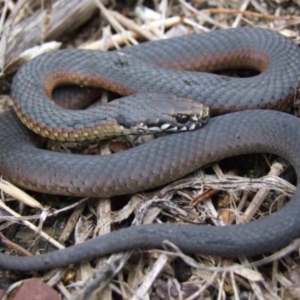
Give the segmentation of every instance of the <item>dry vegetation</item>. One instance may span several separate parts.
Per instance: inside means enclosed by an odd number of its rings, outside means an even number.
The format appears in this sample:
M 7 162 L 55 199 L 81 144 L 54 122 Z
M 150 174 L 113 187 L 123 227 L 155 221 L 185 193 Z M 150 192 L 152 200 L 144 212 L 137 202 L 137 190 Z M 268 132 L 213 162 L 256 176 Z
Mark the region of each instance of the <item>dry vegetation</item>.
M 204 170 L 200 170 L 188 179 L 151 194 L 136 195 L 119 199 L 81 199 L 77 202 L 64 198 L 33 193 L 28 195 L 4 181 L 0 181 L 1 195 L 0 205 L 1 235 L 3 252 L 21 255 L 36 254 L 62 248 L 131 224 L 158 222 L 177 222 L 208 223 L 220 226 L 234 222 L 242 222 L 263 216 L 280 208 L 294 191 L 294 186 L 283 179 L 295 180 L 291 169 L 285 162 L 266 155 L 253 155 L 229 160 Z M 0 57 L 2 95 L 0 99 L 0 109 L 5 110 L 11 105 L 9 90 L 13 74 L 24 62 L 39 54 L 61 48 L 80 48 L 106 50 L 139 43 L 146 40 L 155 40 L 179 35 L 247 25 L 273 29 L 299 42 L 300 1 L 272 0 L 168 0 L 139 1 L 137 6 L 135 1 L 65 0 L 50 1 L 34 0 L 2 0 L 0 25 L 1 35 Z M 85 263 L 62 270 L 55 270 L 42 274 L 10 274 L 1 270 L 2 288 L 10 286 L 11 290 L 24 279 L 38 277 L 56 289 L 63 298 L 86 299 L 90 297 L 104 299 L 300 299 L 300 273 L 297 241 L 273 256 L 232 259 L 199 255 L 187 256 L 173 245 L 169 245 L 165 250 L 135 251 L 98 259 L 91 264 Z M 103 143 L 86 147 L 83 152 L 104 154 L 126 148 L 127 143 L 121 142 Z M 66 148 L 62 145 L 55 145 L 61 151 Z M 247 179 L 236 174 L 258 179 Z M 277 177 L 282 173 L 284 179 Z

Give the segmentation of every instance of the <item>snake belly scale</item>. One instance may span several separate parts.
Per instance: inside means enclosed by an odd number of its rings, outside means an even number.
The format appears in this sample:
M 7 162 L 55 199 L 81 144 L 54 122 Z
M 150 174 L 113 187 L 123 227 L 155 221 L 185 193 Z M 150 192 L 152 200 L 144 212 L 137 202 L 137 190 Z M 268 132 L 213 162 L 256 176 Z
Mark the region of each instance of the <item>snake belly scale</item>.
M 76 73 L 75 79 L 87 77 L 89 83 L 97 81 L 97 77 L 102 78 L 101 85 L 126 96 L 136 93 L 161 93 L 174 94 L 203 102 L 209 106 L 213 115 L 247 109 L 251 110 L 232 113 L 212 118 L 206 126 L 199 130 L 166 136 L 123 153 L 102 157 L 55 153 L 37 148 L 32 134 L 19 120 L 13 111 L 5 113 L 0 120 L 0 170 L 3 177 L 24 188 L 56 194 L 83 196 L 111 196 L 137 192 L 160 186 L 177 179 L 208 163 L 230 156 L 251 153 L 273 153 L 286 158 L 293 166 L 300 178 L 300 164 L 297 153 L 300 148 L 300 121 L 295 117 L 282 112 L 260 110 L 256 108 L 285 109 L 292 105 L 300 71 L 300 51 L 292 41 L 272 31 L 250 28 L 241 28 L 178 38 L 164 41 L 152 42 L 110 53 L 78 50 L 64 50 L 41 56 L 25 65 L 16 75 L 13 86 L 14 105 L 18 115 L 28 120 L 33 120 L 55 106 L 49 101 L 40 101 L 47 93 L 44 88 L 55 83 L 55 78 Z M 292 199 L 283 209 L 268 217 L 242 225 L 233 225 L 224 227 L 166 224 L 154 224 L 126 228 L 65 249 L 33 257 L 17 257 L 0 254 L 0 267 L 4 269 L 30 271 L 59 267 L 111 253 L 139 247 L 145 248 L 160 247 L 165 239 L 174 243 L 184 251 L 192 253 L 217 254 L 227 256 L 252 255 L 272 251 L 286 245 L 300 235 L 300 188 L 298 179 L 297 189 Z M 253 68 L 262 72 L 257 76 L 246 78 L 235 78 L 191 71 L 197 69 L 212 71 L 221 68 L 237 68 Z M 57 110 L 49 117 L 42 119 L 48 129 L 60 119 L 62 110 Z M 77 113 L 70 112 L 69 119 L 78 118 Z M 29 116 L 33 109 L 38 115 Z M 29 121 L 31 127 L 35 127 L 34 121 Z

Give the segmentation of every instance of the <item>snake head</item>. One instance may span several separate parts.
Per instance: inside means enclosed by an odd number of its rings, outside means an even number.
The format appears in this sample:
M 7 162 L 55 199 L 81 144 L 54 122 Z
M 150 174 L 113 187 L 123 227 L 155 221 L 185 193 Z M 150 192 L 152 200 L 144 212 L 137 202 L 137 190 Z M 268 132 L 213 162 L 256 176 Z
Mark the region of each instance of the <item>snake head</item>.
M 210 115 L 209 112 L 209 107 L 203 104 L 191 99 L 171 94 L 148 93 L 146 94 L 138 94 L 130 97 L 136 98 L 135 110 L 137 114 L 136 120 L 133 112 L 131 115 L 129 124 L 125 124 L 128 129 L 129 125 L 133 134 L 143 134 L 163 132 L 178 132 L 198 129 L 204 125 L 208 120 Z

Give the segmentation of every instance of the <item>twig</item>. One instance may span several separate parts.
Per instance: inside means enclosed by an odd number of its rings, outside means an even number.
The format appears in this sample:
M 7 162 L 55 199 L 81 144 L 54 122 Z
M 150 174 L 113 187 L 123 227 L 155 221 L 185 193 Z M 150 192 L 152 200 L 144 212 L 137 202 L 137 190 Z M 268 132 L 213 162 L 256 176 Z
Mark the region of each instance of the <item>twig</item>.
M 240 14 L 246 16 L 250 18 L 261 18 L 269 21 L 278 20 L 285 20 L 289 21 L 294 20 L 299 20 L 300 22 L 300 17 L 298 16 L 294 16 L 290 15 L 286 16 L 278 16 L 269 14 L 265 14 L 251 11 L 247 10 L 236 9 L 222 8 L 212 8 L 208 9 L 203 9 L 202 11 L 203 13 L 212 14 L 233 14 L 231 15 Z

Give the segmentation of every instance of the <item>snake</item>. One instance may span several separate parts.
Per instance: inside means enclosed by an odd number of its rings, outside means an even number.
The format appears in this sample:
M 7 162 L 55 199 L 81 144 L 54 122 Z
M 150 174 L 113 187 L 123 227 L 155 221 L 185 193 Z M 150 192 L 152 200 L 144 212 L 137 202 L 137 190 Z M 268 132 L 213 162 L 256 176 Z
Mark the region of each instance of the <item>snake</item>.
M 14 77 L 12 88 L 14 109 L 4 113 L 0 119 L 0 172 L 4 178 L 21 187 L 30 190 L 61 195 L 103 197 L 136 193 L 159 187 L 183 177 L 201 167 L 224 158 L 243 154 L 258 153 L 271 153 L 287 159 L 295 169 L 298 180 L 296 191 L 291 199 L 282 209 L 268 216 L 245 224 L 218 226 L 187 224 L 149 224 L 120 229 L 73 246 L 39 255 L 27 257 L 14 256 L 0 253 L 0 267 L 5 270 L 20 271 L 37 271 L 66 266 L 110 254 L 137 248 L 161 248 L 165 240 L 172 242 L 185 252 L 218 255 L 227 257 L 250 256 L 272 252 L 285 246 L 300 236 L 300 161 L 298 157 L 300 146 L 300 122 L 298 118 L 286 112 L 292 105 L 298 88 L 300 57 L 298 46 L 288 38 L 271 30 L 247 27 L 232 29 L 220 30 L 157 41 L 153 41 L 115 51 L 61 50 L 39 56 L 25 64 Z M 121 153 L 104 156 L 84 155 L 54 152 L 41 148 L 37 138 L 37 133 L 51 139 L 82 141 L 84 135 L 91 140 L 95 139 L 96 131 L 104 130 L 104 138 L 111 133 L 110 127 L 120 128 L 121 134 L 133 128 L 139 134 L 146 129 L 161 131 L 168 128 L 177 131 Z M 57 106 L 51 96 L 55 88 L 65 84 L 105 88 L 125 96 L 113 104 L 109 104 L 106 112 L 97 112 L 101 117 L 100 123 L 91 117 L 94 109 L 72 110 Z M 137 123 L 120 115 L 121 111 L 130 116 L 138 104 L 133 104 L 127 109 L 119 101 L 130 102 L 132 97 L 141 102 L 146 98 L 145 110 L 150 116 L 143 112 Z M 239 78 L 218 74 L 217 70 L 239 68 L 255 69 L 259 74 L 246 78 Z M 208 108 L 212 116 L 205 126 L 208 116 Z M 160 108 L 161 100 L 163 113 L 159 114 Z M 188 105 L 180 104 L 187 99 Z

